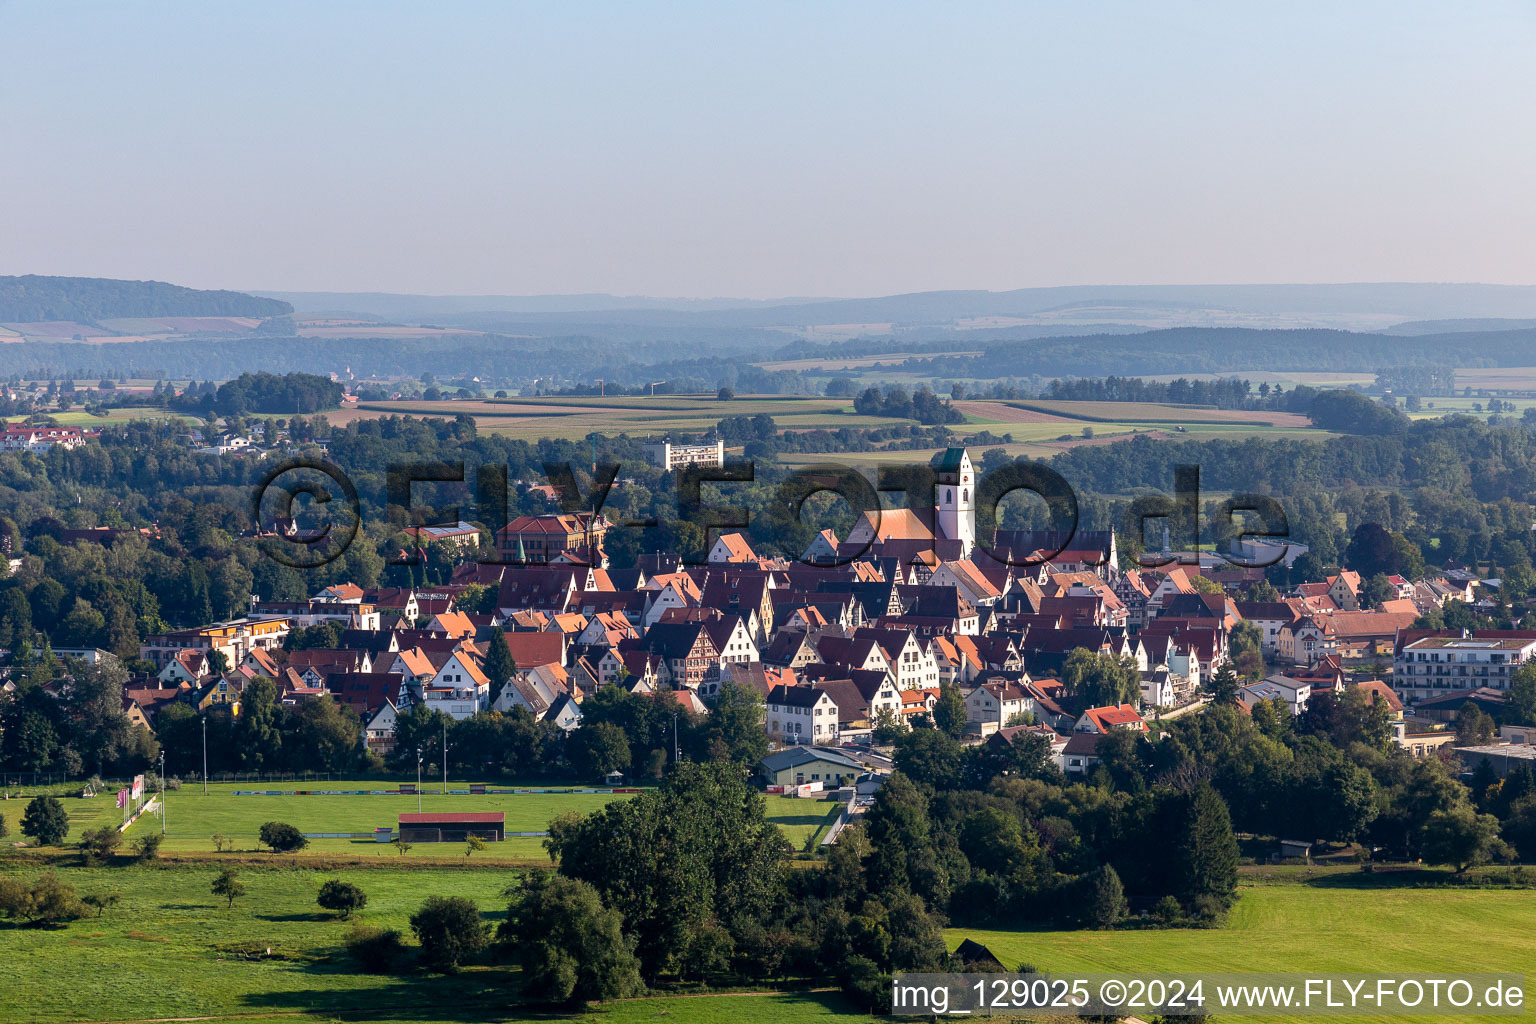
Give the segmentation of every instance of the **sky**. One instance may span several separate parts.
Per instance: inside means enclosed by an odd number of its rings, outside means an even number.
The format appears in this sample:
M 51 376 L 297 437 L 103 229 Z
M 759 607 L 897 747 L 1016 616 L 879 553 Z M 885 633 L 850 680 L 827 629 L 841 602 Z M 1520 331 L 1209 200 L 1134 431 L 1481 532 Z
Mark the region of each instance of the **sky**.
M 0 0 L 0 271 L 166 280 L 195 287 L 514 295 L 587 292 L 682 297 L 863 296 L 936 289 L 1102 284 L 1442 281 L 1536 284 L 1535 4 L 1515 3 L 792 3 L 157 3 Z

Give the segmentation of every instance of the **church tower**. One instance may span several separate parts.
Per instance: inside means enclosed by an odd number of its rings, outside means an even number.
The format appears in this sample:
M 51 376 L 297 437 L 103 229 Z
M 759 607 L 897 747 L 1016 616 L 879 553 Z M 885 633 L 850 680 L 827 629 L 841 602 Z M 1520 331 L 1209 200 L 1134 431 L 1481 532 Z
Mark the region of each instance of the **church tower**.
M 937 468 L 938 505 L 937 510 L 938 533 L 941 537 L 961 542 L 961 558 L 969 558 L 975 545 L 975 476 L 972 464 L 964 447 L 948 448 Z

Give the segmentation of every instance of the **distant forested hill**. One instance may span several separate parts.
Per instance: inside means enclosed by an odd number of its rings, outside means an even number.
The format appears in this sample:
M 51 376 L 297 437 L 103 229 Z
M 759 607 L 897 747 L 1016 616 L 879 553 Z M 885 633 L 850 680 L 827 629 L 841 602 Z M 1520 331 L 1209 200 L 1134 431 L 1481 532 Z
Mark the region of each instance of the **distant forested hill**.
M 286 315 L 293 311 L 290 303 L 231 291 L 196 290 L 160 282 L 28 275 L 17 277 L 0 277 L 0 322 L 89 321 L 122 317 L 225 316 L 266 317 Z

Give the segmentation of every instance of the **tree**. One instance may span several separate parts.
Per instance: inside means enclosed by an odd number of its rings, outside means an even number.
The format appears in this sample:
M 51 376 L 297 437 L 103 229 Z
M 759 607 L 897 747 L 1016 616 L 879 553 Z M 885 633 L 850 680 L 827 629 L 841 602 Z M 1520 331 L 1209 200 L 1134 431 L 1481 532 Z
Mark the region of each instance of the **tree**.
M 102 917 L 105 911 L 117 905 L 122 900 L 122 895 L 117 892 L 110 891 L 108 892 L 88 894 L 81 899 L 85 905 L 94 909 L 98 918 Z
M 3 839 L 9 836 L 9 828 L 5 814 L 0 814 L 0 839 Z
M 163 834 L 150 832 L 140 836 L 135 840 L 134 845 L 135 854 L 138 860 L 145 861 L 157 859 L 164 838 Z
M 1099 929 L 1110 929 L 1127 915 L 1128 907 L 1120 877 L 1112 865 L 1103 864 L 1089 877 L 1086 910 L 1088 922 L 1092 927 Z
M 483 671 L 490 683 L 489 702 L 494 706 L 503 688 L 517 671 L 517 666 L 508 646 L 503 628 L 498 625 L 493 627 L 488 642 L 488 652 L 483 664 Z
M 725 758 L 753 769 L 768 751 L 768 740 L 765 728 L 765 702 L 756 691 L 731 680 L 720 687 L 705 726 L 706 743 L 712 757 Z
M 1229 653 L 1237 671 L 1248 680 L 1256 680 L 1263 676 L 1265 667 L 1262 654 L 1262 638 L 1256 624 L 1249 620 L 1245 619 L 1238 622 L 1229 633 Z
M 935 726 L 941 731 L 956 740 L 963 734 L 967 719 L 964 701 L 957 686 L 947 683 L 941 683 L 939 696 L 932 711 Z
M 1140 691 L 1140 677 L 1134 665 L 1129 659 L 1076 647 L 1069 655 L 1062 670 L 1062 680 L 1071 695 L 1086 707 L 1114 706 L 1137 701 Z
M 735 393 L 733 389 L 727 386 L 723 386 L 718 389 L 716 397 L 718 401 L 729 401 L 735 397 Z
M 957 788 L 960 780 L 962 749 L 958 741 L 947 733 L 937 729 L 915 728 L 899 736 L 895 745 L 895 763 L 898 770 L 908 779 L 942 790 Z
M 466 859 L 476 852 L 483 852 L 487 847 L 486 842 L 478 836 L 471 833 L 466 836 L 466 846 L 465 853 Z
M 308 840 L 297 827 L 290 824 L 275 821 L 265 823 L 260 827 L 258 835 L 262 845 L 269 847 L 273 853 L 295 852 L 308 846 Z
M 282 732 L 279 726 L 279 720 L 282 710 L 277 699 L 277 692 L 273 680 L 259 676 L 245 686 L 241 696 L 241 710 L 237 719 L 234 738 L 235 752 L 241 766 L 248 770 L 259 770 L 279 761 L 282 745 Z
M 21 819 L 21 834 L 33 837 L 40 846 L 56 846 L 62 843 L 68 832 L 69 826 L 68 815 L 60 801 L 53 796 L 41 796 L 33 799 Z
M 1211 694 L 1214 704 L 1218 706 L 1231 705 L 1239 699 L 1240 682 L 1231 665 L 1225 663 L 1207 680 L 1206 687 Z
M 1196 593 L 1218 595 L 1224 594 L 1224 588 L 1217 582 L 1199 574 L 1191 573 L 1188 578 Z
M 1180 876 L 1178 883 L 1178 894 L 1185 905 L 1196 913 L 1210 907 L 1225 911 L 1236 899 L 1238 849 L 1226 803 L 1209 784 L 1204 784 L 1188 798 L 1177 848 Z
M 1520 860 L 1528 863 L 1536 860 L 1536 795 L 1527 795 L 1511 804 L 1502 829 L 1502 838 L 1514 847 Z
M 101 826 L 100 828 L 83 832 L 78 843 L 83 863 L 88 866 L 95 866 L 109 859 L 123 843 L 123 835 L 113 826 Z
M 1536 725 L 1536 662 L 1525 662 L 1512 673 L 1509 684 L 1507 713 L 1510 724 L 1529 725 Z
M 366 906 L 368 899 L 366 894 L 359 886 L 337 879 L 331 879 L 322 885 L 317 895 L 317 904 L 323 909 L 335 912 L 341 919 L 346 919 Z
M 506 920 L 497 932 L 500 940 L 511 945 L 524 976 L 523 991 L 536 1001 L 573 1005 L 636 995 L 644 990 L 632 942 L 624 937 L 620 913 L 604 906 L 596 889 L 586 882 L 535 870 L 507 892 L 511 899 Z
M 1423 847 L 1424 858 L 1431 863 L 1448 864 L 1454 867 L 1456 874 L 1462 874 L 1471 866 L 1485 862 L 1501 849 L 1498 819 L 1491 815 L 1476 813 L 1471 807 L 1464 805 L 1453 810 L 1433 812 L 1424 826 Z
M 313 769 L 340 773 L 348 771 L 357 766 L 364 748 L 362 723 L 350 707 L 327 696 L 306 698 L 299 708 L 296 717 L 296 731 L 292 733 L 302 751 L 305 765 Z
M 562 818 L 552 822 L 546 846 L 566 877 L 581 879 L 595 887 L 607 905 L 620 912 L 636 943 L 644 975 L 650 977 L 696 965 L 701 941 L 713 921 L 734 932 L 764 918 L 783 892 L 783 857 L 790 849 L 777 827 L 767 819 L 764 798 L 748 785 L 746 770 L 730 762 L 684 762 L 675 765 L 660 787 L 579 818 Z
M 629 769 L 631 761 L 630 746 L 624 730 L 616 725 L 602 721 L 583 725 L 575 731 L 569 742 L 568 755 L 574 768 L 580 776 L 590 779 L 600 779 L 611 771 Z
M 221 870 L 214 880 L 211 886 L 212 895 L 227 899 L 227 909 L 232 908 L 234 900 L 247 894 L 246 887 L 239 881 L 237 869 L 230 867 L 226 867 Z
M 1481 710 L 1473 702 L 1467 701 L 1458 711 L 1455 717 L 1454 724 L 1458 746 L 1478 746 L 1490 744 L 1496 731 L 1496 726 L 1492 718 Z
M 410 925 L 422 948 L 423 962 L 432 969 L 451 973 L 465 960 L 476 955 L 488 945 L 487 926 L 481 922 L 477 906 L 467 898 L 432 896 L 410 917 Z

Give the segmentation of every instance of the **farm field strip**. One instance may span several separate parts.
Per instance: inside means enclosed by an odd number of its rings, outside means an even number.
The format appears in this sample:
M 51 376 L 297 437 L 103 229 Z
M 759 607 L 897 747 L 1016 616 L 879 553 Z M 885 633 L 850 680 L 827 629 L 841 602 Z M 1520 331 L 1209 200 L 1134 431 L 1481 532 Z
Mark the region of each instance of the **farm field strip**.
M 1225 423 L 1237 425 L 1273 426 L 1303 428 L 1310 426 L 1304 414 L 1270 410 L 1226 410 L 1207 407 L 1145 402 L 1083 401 L 1040 400 L 1011 401 L 1001 403 L 1016 408 L 1081 420 L 1118 422 L 1190 424 L 1197 423 Z

